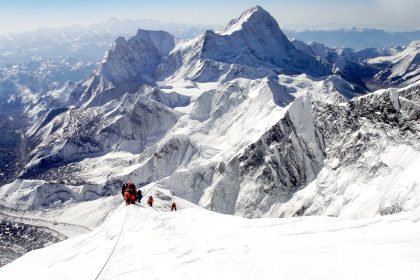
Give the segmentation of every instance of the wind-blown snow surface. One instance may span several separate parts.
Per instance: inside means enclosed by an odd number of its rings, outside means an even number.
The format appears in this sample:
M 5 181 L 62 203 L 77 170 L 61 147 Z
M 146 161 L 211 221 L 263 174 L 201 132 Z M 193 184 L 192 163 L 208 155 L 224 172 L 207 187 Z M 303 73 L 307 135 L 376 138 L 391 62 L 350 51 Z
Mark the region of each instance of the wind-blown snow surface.
M 189 208 L 174 212 L 161 212 L 149 207 L 133 206 L 120 206 L 106 222 L 92 232 L 29 253 L 0 269 L 0 279 L 79 279 L 131 279 L 135 278 L 168 279 L 330 279 L 418 279 L 418 268 L 420 264 L 420 213 L 409 213 L 361 221 L 343 220 L 325 217 L 313 217 L 278 219 L 260 219 L 252 220 L 219 214 L 205 210 Z M 162 209 L 160 204 L 156 209 Z

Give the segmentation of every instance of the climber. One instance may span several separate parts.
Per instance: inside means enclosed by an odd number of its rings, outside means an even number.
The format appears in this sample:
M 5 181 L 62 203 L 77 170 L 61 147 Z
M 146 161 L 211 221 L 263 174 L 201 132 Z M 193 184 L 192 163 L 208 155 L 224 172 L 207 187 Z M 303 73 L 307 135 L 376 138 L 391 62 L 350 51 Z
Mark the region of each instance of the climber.
M 126 187 L 124 191 L 123 190 L 124 199 L 126 203 L 126 205 L 135 204 L 136 196 L 136 187 L 132 182 L 128 182 Z M 124 187 L 123 188 L 124 190 Z
M 175 202 L 173 202 L 171 206 L 171 211 L 177 211 L 177 207 Z
M 139 189 L 138 191 L 137 189 L 136 200 L 137 201 L 140 203 L 143 196 L 141 190 Z
M 149 196 L 148 201 L 147 199 L 147 204 L 151 207 L 153 207 L 153 204 L 154 200 L 152 196 Z

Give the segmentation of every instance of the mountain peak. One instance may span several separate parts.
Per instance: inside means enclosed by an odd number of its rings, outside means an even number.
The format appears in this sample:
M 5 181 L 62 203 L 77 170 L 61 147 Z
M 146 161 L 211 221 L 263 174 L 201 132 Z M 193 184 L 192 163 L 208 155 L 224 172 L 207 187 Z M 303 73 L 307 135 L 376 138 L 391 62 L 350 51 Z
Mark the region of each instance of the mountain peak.
M 255 6 L 254 6 L 247 10 L 243 12 L 241 16 L 244 15 L 249 14 L 251 15 L 257 13 L 262 13 L 266 14 L 270 15 L 269 14 L 265 9 L 258 5 L 257 5 Z
M 227 25 L 217 32 L 218 34 L 223 35 L 229 35 L 233 33 L 242 29 L 249 24 L 263 26 L 275 27 L 279 28 L 277 23 L 275 19 L 264 9 L 260 6 L 257 5 L 245 11 L 237 18 L 230 21 Z

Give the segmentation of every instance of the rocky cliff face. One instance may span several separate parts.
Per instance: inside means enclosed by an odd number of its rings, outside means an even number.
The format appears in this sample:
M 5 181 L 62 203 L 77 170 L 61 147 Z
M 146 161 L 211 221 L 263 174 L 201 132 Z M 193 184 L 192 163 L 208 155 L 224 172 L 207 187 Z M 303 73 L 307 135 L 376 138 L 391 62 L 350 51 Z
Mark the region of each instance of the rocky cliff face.
M 264 133 L 256 142 L 252 143 L 226 164 L 221 162 L 216 168 L 210 185 L 200 202 L 204 206 L 221 213 L 236 214 L 251 217 L 261 216 L 269 210 L 273 204 L 286 202 L 300 188 L 313 180 L 321 169 L 325 148 L 323 138 L 319 131 L 314 125 L 311 114 L 311 98 L 307 96 L 294 101 L 283 118 Z
M 315 180 L 306 188 L 296 193 L 290 201 L 283 205 L 277 205 L 271 209 L 270 214 L 279 216 L 298 215 L 328 215 L 353 217 L 382 215 L 415 209 L 419 204 L 418 194 L 420 190 L 418 186 L 419 178 L 414 170 L 418 169 L 419 144 L 418 140 L 419 130 L 419 104 L 415 100 L 419 93 L 418 84 L 399 91 L 391 89 L 381 93 L 375 93 L 352 100 L 346 104 L 325 104 L 317 102 L 314 106 L 314 119 L 325 140 L 326 146 L 326 157 L 323 168 Z

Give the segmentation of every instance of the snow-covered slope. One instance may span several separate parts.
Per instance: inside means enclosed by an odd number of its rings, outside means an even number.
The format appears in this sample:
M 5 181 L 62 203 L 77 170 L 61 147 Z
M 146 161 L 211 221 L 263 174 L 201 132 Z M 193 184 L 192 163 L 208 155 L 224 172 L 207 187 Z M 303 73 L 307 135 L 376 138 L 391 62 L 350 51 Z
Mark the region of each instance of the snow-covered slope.
M 380 72 L 376 74 L 374 78 L 377 82 L 385 85 L 394 86 L 400 85 L 401 86 L 407 86 L 419 80 L 420 78 L 420 41 L 414 41 L 409 45 L 402 51 L 392 56 L 379 57 L 368 60 L 368 63 L 376 67 L 381 68 Z
M 178 279 L 275 279 L 279 277 L 283 279 L 398 279 L 413 280 L 418 278 L 420 235 L 420 213 L 408 213 L 401 215 L 360 221 L 342 220 L 325 217 L 313 217 L 278 219 L 261 219 L 251 220 L 214 213 L 202 209 L 184 208 L 176 212 L 162 212 L 164 206 L 167 202 L 160 200 L 155 209 L 138 206 L 121 206 L 108 218 L 106 222 L 92 232 L 29 253 L 0 269 L 0 279 L 125 279 L 129 278 Z

